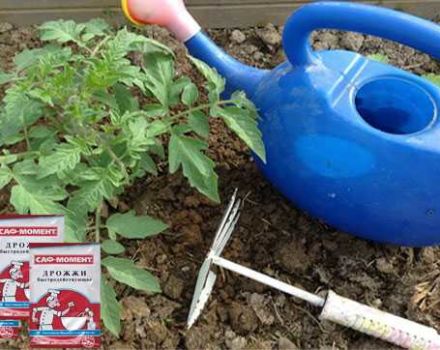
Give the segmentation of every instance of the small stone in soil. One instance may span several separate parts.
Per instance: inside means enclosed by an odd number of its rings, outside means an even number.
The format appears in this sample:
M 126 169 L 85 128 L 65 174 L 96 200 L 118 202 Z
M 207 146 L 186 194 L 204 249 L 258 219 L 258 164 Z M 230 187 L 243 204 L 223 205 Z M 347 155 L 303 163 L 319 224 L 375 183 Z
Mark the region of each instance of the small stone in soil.
M 153 321 L 148 324 L 148 335 L 150 339 L 156 343 L 160 344 L 164 342 L 168 335 L 169 331 L 161 321 Z
M 164 293 L 169 297 L 176 300 L 180 298 L 182 294 L 184 286 L 184 281 L 173 275 L 171 275 L 166 283 L 164 287 Z
M 284 337 L 280 337 L 278 341 L 278 349 L 281 350 L 294 350 L 298 349 L 297 346 L 288 339 Z
M 235 30 L 233 30 L 230 36 L 230 40 L 235 43 L 239 44 L 243 43 L 246 39 L 246 38 L 245 34 L 241 31 L 237 29 Z
M 339 40 L 338 36 L 330 32 L 326 31 L 315 35 L 313 37 L 315 38 L 314 43 L 314 48 L 317 50 L 325 50 L 334 49 L 338 47 L 339 45 Z
M 0 33 L 4 33 L 13 29 L 13 28 L 12 24 L 5 22 L 1 23 L 0 24 Z
M 376 260 L 376 268 L 381 272 L 387 274 L 393 273 L 394 272 L 394 268 L 393 264 L 388 261 L 385 257 L 381 257 Z
M 270 301 L 263 295 L 254 293 L 248 297 L 248 302 L 251 306 L 260 321 L 262 325 L 271 325 L 275 322 L 275 318 L 270 308 L 267 306 Z
M 225 333 L 225 343 L 229 350 L 238 350 L 245 349 L 247 346 L 247 342 L 245 338 L 240 336 L 238 336 L 231 330 L 227 330 Z
M 363 35 L 358 33 L 348 32 L 343 35 L 340 43 L 342 47 L 343 47 L 348 50 L 353 51 L 359 51 L 361 48 L 365 40 Z
M 269 23 L 264 28 L 260 29 L 257 30 L 257 34 L 266 45 L 275 46 L 280 45 L 281 43 L 281 36 L 277 29 L 273 24 Z
M 135 316 L 138 317 L 142 318 L 146 318 L 150 316 L 151 312 L 148 306 L 143 298 L 131 296 L 127 296 L 129 297 L 124 298 L 122 302 L 122 305 L 123 303 L 125 309 L 126 309 Z
M 202 328 L 196 327 L 192 327 L 187 333 L 185 339 L 185 348 L 189 350 L 195 350 L 204 349 L 206 346 L 208 341 L 206 332 Z
M 250 44 L 246 45 L 245 45 L 244 49 L 245 53 L 249 54 L 250 55 L 256 53 L 258 51 L 258 47 L 254 45 Z
M 309 268 L 312 262 L 311 257 L 306 254 L 305 250 L 305 246 L 296 240 L 292 240 L 290 243 L 286 244 L 284 243 L 280 245 L 278 250 L 275 254 L 277 261 L 282 268 L 286 271 L 290 273 L 298 272 L 303 273 Z
M 199 225 L 187 225 L 189 226 L 185 226 L 181 229 L 182 237 L 184 242 L 182 243 L 190 246 L 197 245 L 201 245 L 203 242 L 203 238 L 200 227 Z
M 237 302 L 233 302 L 229 308 L 229 314 L 232 328 L 237 334 L 244 335 L 248 334 L 251 332 L 255 331 L 258 325 L 258 319 L 256 315 L 252 309 L 241 304 Z

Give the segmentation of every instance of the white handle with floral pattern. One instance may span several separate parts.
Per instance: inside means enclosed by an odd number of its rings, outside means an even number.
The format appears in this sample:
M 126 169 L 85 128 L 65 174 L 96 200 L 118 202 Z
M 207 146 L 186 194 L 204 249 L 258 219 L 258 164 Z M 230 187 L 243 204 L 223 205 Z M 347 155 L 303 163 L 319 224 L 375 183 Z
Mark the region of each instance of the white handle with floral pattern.
M 420 324 L 376 309 L 340 296 L 330 290 L 320 316 L 321 320 L 328 320 L 372 336 L 389 342 L 404 348 L 422 350 L 440 350 L 440 336 L 435 329 Z

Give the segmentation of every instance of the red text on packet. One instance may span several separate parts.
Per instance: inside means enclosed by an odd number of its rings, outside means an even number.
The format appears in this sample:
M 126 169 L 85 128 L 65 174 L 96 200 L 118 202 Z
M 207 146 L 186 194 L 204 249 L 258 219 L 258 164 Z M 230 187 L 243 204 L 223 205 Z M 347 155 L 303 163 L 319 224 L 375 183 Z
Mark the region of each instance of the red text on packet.
M 26 227 L 20 226 L 22 227 L 0 227 L 0 236 L 6 237 L 7 236 L 22 236 L 33 237 L 37 236 L 46 237 L 54 237 L 58 236 L 58 227 Z
M 47 265 L 56 264 L 66 264 L 87 265 L 94 265 L 94 259 L 93 255 L 35 255 L 34 258 L 34 263 L 37 264 Z

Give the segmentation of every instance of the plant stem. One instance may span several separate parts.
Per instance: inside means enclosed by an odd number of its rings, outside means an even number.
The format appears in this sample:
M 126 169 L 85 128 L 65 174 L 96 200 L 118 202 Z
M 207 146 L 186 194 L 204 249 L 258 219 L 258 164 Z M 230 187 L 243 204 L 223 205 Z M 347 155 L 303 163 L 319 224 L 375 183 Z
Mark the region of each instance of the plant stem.
M 126 179 L 127 185 L 130 181 L 129 175 L 128 173 L 124 163 L 122 161 L 113 151 L 109 146 L 106 146 L 106 149 L 109 154 L 111 157 L 119 166 L 120 167 L 125 179 Z
M 100 243 L 100 234 L 101 220 L 101 216 L 102 202 L 101 202 L 96 210 L 95 215 L 95 239 L 96 243 Z
M 28 131 L 26 123 L 23 116 L 22 115 L 22 120 L 24 135 L 26 143 L 27 149 L 29 151 L 31 151 L 31 147 L 28 135 Z
M 95 48 L 91 53 L 91 57 L 95 57 L 96 55 L 104 44 L 110 39 L 112 38 L 110 36 L 106 36 L 103 40 L 99 42 Z
M 14 155 L 14 153 L 2 155 L 0 157 L 0 163 L 3 163 L 1 162 L 9 157 L 17 157 L 17 159 L 28 156 L 32 156 L 34 155 L 36 156 L 40 154 L 40 152 L 36 151 L 25 151 L 27 152 L 15 153 Z
M 197 107 L 189 109 L 183 112 L 176 114 L 172 116 L 172 119 L 177 119 L 181 117 L 189 114 L 196 111 L 204 110 L 204 109 L 212 107 L 212 104 L 204 104 Z M 223 100 L 225 101 L 220 101 L 215 104 L 218 106 L 219 106 L 232 103 L 235 101 L 233 100 Z

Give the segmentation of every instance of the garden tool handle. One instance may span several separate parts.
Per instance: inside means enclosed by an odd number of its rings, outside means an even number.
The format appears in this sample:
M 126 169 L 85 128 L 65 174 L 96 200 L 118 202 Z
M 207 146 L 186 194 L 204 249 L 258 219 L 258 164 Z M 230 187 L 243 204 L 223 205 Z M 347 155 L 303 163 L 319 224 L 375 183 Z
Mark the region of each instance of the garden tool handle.
M 320 318 L 323 320 L 328 320 L 336 323 L 356 330 L 369 335 L 389 342 L 404 348 L 415 349 L 437 350 L 440 349 L 440 336 L 435 329 L 414 322 L 379 310 L 337 295 L 337 294 L 329 290 Z
M 303 6 L 290 17 L 286 23 L 283 35 L 283 44 L 286 55 L 293 66 L 314 64 L 318 59 L 309 42 L 310 35 L 316 29 L 333 29 L 351 31 L 376 36 L 398 42 L 429 54 L 438 59 L 440 58 L 440 26 L 432 22 L 401 12 L 376 6 L 343 2 L 324 1 Z

